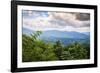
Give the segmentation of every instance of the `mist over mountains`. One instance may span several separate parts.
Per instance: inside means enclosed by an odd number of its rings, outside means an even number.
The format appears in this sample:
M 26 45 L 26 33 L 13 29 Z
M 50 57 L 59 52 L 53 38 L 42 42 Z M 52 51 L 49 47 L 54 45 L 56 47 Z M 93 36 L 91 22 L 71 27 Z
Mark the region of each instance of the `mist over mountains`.
M 48 31 L 43 31 L 41 35 L 39 37 L 40 39 L 45 41 L 48 42 L 55 42 L 59 40 L 60 40 L 62 44 L 71 44 L 73 42 L 77 41 L 78 42 L 85 43 L 85 42 L 89 43 L 90 41 L 89 42 L 90 38 L 90 32 L 86 32 L 82 33 L 73 31 L 66 31 L 52 30 L 46 30 Z M 36 32 L 26 28 L 23 28 L 23 34 L 25 34 L 29 35 L 33 33 L 34 32 Z

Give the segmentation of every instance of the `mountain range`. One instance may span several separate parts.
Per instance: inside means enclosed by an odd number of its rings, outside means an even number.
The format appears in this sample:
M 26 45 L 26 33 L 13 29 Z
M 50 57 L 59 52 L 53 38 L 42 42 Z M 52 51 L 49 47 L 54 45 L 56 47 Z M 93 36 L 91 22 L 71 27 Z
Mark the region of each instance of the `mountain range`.
M 72 31 L 66 31 L 52 30 L 46 30 L 48 31 L 43 31 L 41 35 L 39 36 L 42 38 L 66 38 L 79 39 L 85 39 L 90 37 L 90 32 L 81 32 L 83 33 Z M 23 33 L 26 34 L 30 34 L 34 32 L 34 31 L 31 30 L 26 28 L 23 28 Z

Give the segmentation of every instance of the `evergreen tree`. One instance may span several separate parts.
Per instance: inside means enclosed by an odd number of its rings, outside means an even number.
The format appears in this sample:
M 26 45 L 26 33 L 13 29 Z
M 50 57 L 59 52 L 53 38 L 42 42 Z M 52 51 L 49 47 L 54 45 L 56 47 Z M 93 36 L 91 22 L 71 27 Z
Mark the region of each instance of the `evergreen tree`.
M 54 46 L 55 51 L 54 49 L 54 51 L 56 55 L 59 59 L 60 60 L 62 60 L 61 57 L 63 49 L 62 46 L 61 42 L 58 40 Z

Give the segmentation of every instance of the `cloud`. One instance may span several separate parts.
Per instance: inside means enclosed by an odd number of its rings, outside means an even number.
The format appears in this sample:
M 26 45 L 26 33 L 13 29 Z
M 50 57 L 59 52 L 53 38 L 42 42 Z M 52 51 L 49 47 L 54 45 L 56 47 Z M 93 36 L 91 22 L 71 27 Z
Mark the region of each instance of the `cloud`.
M 90 14 L 88 13 L 77 13 L 76 15 L 76 19 L 83 21 L 90 20 Z
M 30 10 L 22 10 L 23 17 L 26 18 L 34 18 L 41 17 L 45 17 L 49 16 L 47 11 L 36 11 L 32 10 L 34 11 Z
M 53 23 L 55 22 L 56 24 L 58 21 L 57 20 L 61 21 L 62 22 L 61 24 L 59 22 L 58 25 L 60 25 L 60 26 L 66 26 L 67 25 L 67 26 L 73 26 L 73 27 L 87 27 L 87 26 L 89 27 L 90 26 L 90 20 L 87 19 L 87 20 L 85 19 L 86 18 L 86 14 L 83 14 L 84 16 L 83 18 L 84 18 L 84 21 L 82 20 L 82 16 L 81 19 L 79 19 L 79 16 L 81 16 L 82 15 L 82 13 L 81 14 L 78 13 L 78 14 L 76 14 L 74 13 L 73 15 L 72 13 L 56 13 L 56 12 L 52 13 L 52 16 L 53 18 L 52 18 L 53 20 L 52 21 Z M 57 21 L 57 22 L 56 21 Z M 62 24 L 63 23 L 63 24 Z
M 54 12 L 40 11 L 23 11 L 23 27 L 24 27 L 34 30 L 56 30 L 67 31 L 71 31 L 84 32 L 89 31 L 90 27 L 89 29 L 90 25 L 90 15 L 86 13 L 74 13 L 68 12 L 70 13 L 65 12 L 67 13 L 63 12 Z

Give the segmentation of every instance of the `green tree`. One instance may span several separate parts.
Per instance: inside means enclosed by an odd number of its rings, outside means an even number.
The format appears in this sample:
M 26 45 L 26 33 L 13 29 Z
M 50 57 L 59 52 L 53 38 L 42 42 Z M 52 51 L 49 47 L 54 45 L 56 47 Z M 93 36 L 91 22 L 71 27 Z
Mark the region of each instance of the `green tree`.
M 41 31 L 38 31 L 34 32 L 34 33 L 30 35 L 24 34 L 21 36 L 23 37 L 22 40 L 22 49 L 23 47 L 22 52 L 22 57 L 23 59 L 22 60 L 26 62 L 29 61 L 33 61 L 33 59 L 35 60 L 36 59 L 37 61 L 37 57 L 35 55 L 39 56 L 38 57 L 40 56 L 36 54 L 39 52 L 43 50 L 41 49 L 40 51 L 40 47 L 37 47 L 38 42 L 37 43 L 37 39 L 42 32 Z M 38 50 L 35 49 L 37 48 Z M 33 57 L 34 57 L 35 58 L 33 58 Z M 37 53 L 36 53 L 36 52 L 37 52 Z
M 46 61 L 61 60 L 71 60 L 84 59 L 88 59 L 90 55 L 89 56 L 90 48 L 89 44 L 82 44 L 79 42 L 74 42 L 68 45 L 62 45 L 61 41 L 59 40 L 54 43 L 46 42 L 40 39 L 39 40 L 39 36 L 40 36 L 42 32 L 40 31 L 36 31 L 29 35 L 25 34 L 22 35 L 22 61 L 25 62 L 40 61 Z
M 88 54 L 86 49 L 82 47 L 84 46 L 80 44 L 81 43 L 75 42 L 74 43 L 67 46 L 66 46 L 64 50 L 66 51 L 64 52 L 66 53 L 62 54 L 63 59 L 73 59 L 71 60 L 76 59 L 87 59 L 88 58 L 87 55 Z
M 63 48 L 61 43 L 58 39 L 58 42 L 57 40 L 54 46 L 55 51 L 54 49 L 54 51 L 56 55 L 59 59 L 60 60 L 62 60 L 61 56 L 63 51 Z

